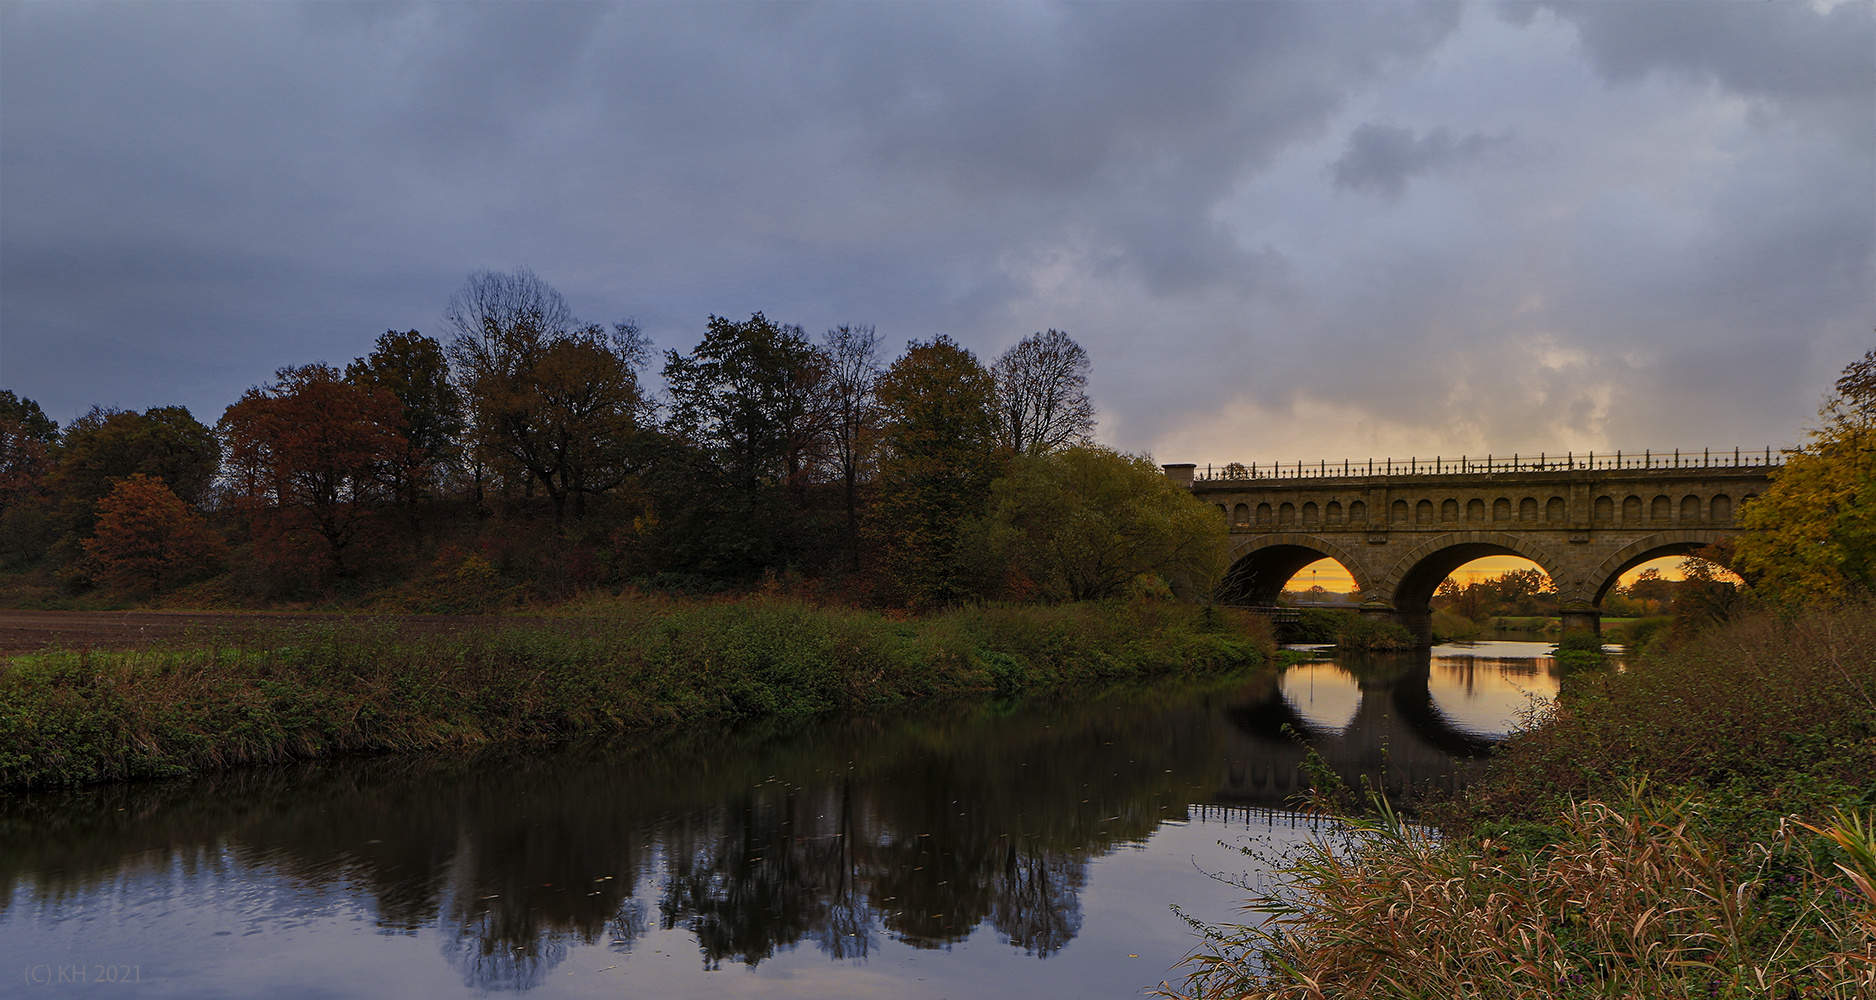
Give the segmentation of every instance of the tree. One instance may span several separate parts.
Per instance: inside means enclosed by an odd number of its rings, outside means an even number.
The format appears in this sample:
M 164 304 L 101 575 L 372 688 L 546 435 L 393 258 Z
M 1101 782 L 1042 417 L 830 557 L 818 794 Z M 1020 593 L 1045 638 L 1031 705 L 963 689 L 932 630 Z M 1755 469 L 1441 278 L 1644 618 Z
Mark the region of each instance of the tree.
M 356 358 L 346 369 L 346 379 L 353 384 L 388 391 L 398 399 L 403 414 L 405 449 L 389 463 L 395 493 L 410 515 L 413 527 L 417 528 L 417 506 L 433 486 L 436 472 L 454 458 L 464 426 L 461 395 L 450 381 L 448 364 L 440 343 L 413 330 L 402 333 L 390 330 L 377 339 L 369 358 Z
M 109 495 L 99 500 L 95 534 L 82 543 L 94 566 L 94 576 L 108 585 L 124 589 L 158 592 L 165 586 L 207 569 L 224 549 L 223 541 L 208 528 L 202 517 L 182 501 L 162 480 L 138 472 L 119 481 Z
M 1008 474 L 994 482 L 980 535 L 987 549 L 1026 577 L 1046 599 L 1061 601 L 1101 600 L 1126 595 L 1145 579 L 1159 578 L 1177 594 L 1206 594 L 1222 575 L 1227 561 L 1227 528 L 1211 507 L 1168 478 L 1146 457 L 1122 454 L 1098 445 L 1076 445 L 1050 453 L 1016 458 Z
M 881 521 L 893 552 L 896 572 L 912 600 L 921 603 L 948 603 L 970 596 L 975 590 L 957 556 L 963 521 L 980 513 L 999 466 L 994 381 L 972 353 L 941 334 L 928 343 L 912 342 L 878 382 L 876 393 L 882 416 Z
M 218 426 L 228 448 L 228 489 L 234 505 L 264 517 L 277 532 L 311 531 L 326 543 L 328 572 L 336 578 L 346 573 L 345 554 L 384 497 L 385 466 L 407 450 L 401 406 L 392 392 L 349 383 L 335 367 L 314 364 L 278 370 L 276 384 L 251 389 L 225 412 Z
M 1756 593 L 1787 604 L 1827 600 L 1876 585 L 1876 349 L 1845 368 L 1834 395 L 1820 408 L 1820 426 L 1810 431 L 1808 444 L 1789 455 L 1765 492 L 1742 507 L 1739 520 L 1745 531 L 1737 540 L 1731 565 Z
M 213 431 L 181 406 L 166 406 L 143 411 L 111 410 L 95 407 L 66 427 L 55 455 L 60 469 L 53 487 L 66 496 L 92 502 L 108 493 L 117 480 L 137 472 L 163 480 L 184 502 L 194 507 L 205 500 L 218 472 L 221 446 Z
M 877 355 L 878 340 L 872 326 L 839 326 L 825 332 L 822 347 L 828 365 L 824 391 L 833 461 L 843 486 L 850 568 L 859 570 L 858 484 L 867 471 L 878 428 L 878 407 L 875 391 L 881 372 Z
M 510 274 L 483 272 L 472 275 L 451 303 L 445 318 L 456 333 L 449 350 L 470 415 L 470 430 L 479 460 L 508 464 L 549 493 L 556 524 L 564 523 L 569 498 L 576 518 L 585 516 L 587 496 L 614 489 L 639 469 L 639 430 L 650 409 L 635 374 L 649 347 L 635 324 L 616 323 L 610 333 L 598 325 L 578 325 L 559 293 L 524 268 Z
M 52 452 L 57 440 L 57 423 L 48 419 L 35 401 L 17 397 L 11 390 L 0 390 L 0 565 L 25 565 L 41 559 L 57 530 L 48 489 L 48 479 L 53 469 Z
M 800 327 L 775 324 L 758 311 L 742 324 L 712 315 L 704 339 L 688 357 L 670 350 L 663 373 L 673 400 L 672 424 L 680 435 L 712 451 L 737 487 L 751 492 L 765 485 L 785 484 L 798 498 L 827 457 L 829 414 L 822 405 L 821 392 L 829 373 L 829 357 L 805 338 Z
M 56 466 L 46 481 L 58 507 L 68 557 L 78 556 L 77 541 L 93 533 L 96 502 L 111 492 L 120 479 L 139 473 L 161 480 L 186 504 L 197 507 L 207 500 L 220 466 L 221 445 L 213 430 L 195 419 L 184 406 L 166 406 L 139 412 L 95 407 L 66 427 L 52 456 Z
M 17 396 L 13 390 L 0 390 L 0 424 L 12 423 L 18 425 L 18 432 L 49 446 L 57 441 L 58 423 L 47 417 L 37 402 L 31 399 Z
M 661 543 L 671 566 L 718 577 L 737 577 L 797 564 L 826 548 L 821 538 L 824 516 L 813 509 L 810 485 L 826 480 L 832 467 L 831 401 L 827 394 L 831 362 L 826 352 L 810 343 L 798 326 L 774 323 L 758 312 L 742 323 L 711 315 L 704 338 L 689 355 L 669 350 L 663 372 L 673 404 L 667 428 L 674 448 L 668 471 L 651 478 L 665 531 Z
M 1090 440 L 1094 423 L 1094 409 L 1085 391 L 1089 361 L 1086 351 L 1064 332 L 1053 329 L 1026 337 L 999 358 L 991 370 L 994 379 L 1000 444 L 1014 454 L 1036 455 Z

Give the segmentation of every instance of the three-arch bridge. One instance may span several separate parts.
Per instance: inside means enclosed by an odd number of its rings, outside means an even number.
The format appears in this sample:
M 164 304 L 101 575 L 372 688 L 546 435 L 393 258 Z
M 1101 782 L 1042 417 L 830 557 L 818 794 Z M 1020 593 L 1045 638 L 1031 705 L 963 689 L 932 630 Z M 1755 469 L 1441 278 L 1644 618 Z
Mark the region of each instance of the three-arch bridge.
M 1654 558 L 1688 554 L 1738 531 L 1736 511 L 1768 484 L 1781 459 L 1769 450 L 1763 454 L 1602 456 L 1525 459 L 1474 459 L 1253 468 L 1231 465 L 1223 475 L 1196 476 L 1194 465 L 1166 465 L 1166 474 L 1217 507 L 1230 526 L 1232 567 L 1223 584 L 1227 602 L 1271 606 L 1297 571 L 1320 558 L 1333 558 L 1355 578 L 1364 614 L 1398 621 L 1426 643 L 1431 641 L 1430 597 L 1450 572 L 1483 555 L 1517 555 L 1540 565 L 1557 589 L 1564 628 L 1599 630 L 1601 602 L 1623 572 Z

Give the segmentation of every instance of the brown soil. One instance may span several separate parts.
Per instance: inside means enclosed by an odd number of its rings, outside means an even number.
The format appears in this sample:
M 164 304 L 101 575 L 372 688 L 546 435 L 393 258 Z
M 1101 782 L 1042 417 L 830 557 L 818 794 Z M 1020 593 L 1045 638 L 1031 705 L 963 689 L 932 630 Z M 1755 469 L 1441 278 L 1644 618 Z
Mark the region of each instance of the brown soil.
M 401 634 L 410 636 L 453 633 L 472 627 L 515 621 L 491 616 L 414 615 L 395 616 L 354 616 L 281 612 L 234 612 L 220 613 L 144 611 L 117 612 L 0 610 L 0 655 L 34 652 L 50 647 L 69 649 L 125 649 L 148 645 L 213 644 L 300 625 L 335 624 L 391 624 Z

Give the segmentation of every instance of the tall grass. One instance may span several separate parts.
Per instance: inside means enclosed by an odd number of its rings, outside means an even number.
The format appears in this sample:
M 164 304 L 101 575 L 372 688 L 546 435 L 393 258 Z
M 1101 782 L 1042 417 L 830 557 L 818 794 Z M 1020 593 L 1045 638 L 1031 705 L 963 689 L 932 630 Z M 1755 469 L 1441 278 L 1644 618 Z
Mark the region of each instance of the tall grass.
M 1653 642 L 1620 673 L 1570 674 L 1555 708 L 1507 743 L 1484 777 L 1456 801 L 1421 811 L 1440 827 L 1408 827 L 1382 808 L 1379 818 L 1351 821 L 1346 841 L 1314 843 L 1279 868 L 1282 885 L 1252 903 L 1263 922 L 1211 929 L 1184 987 L 1163 995 L 1187 997 L 1618 998 L 1876 998 L 1876 804 L 1876 604 L 1864 601 L 1788 615 L 1760 611 L 1673 646 Z
M 1616 805 L 1597 801 L 1572 805 L 1558 816 L 1560 839 L 1540 852 L 1507 849 L 1489 839 L 1461 845 L 1387 815 L 1355 824 L 1346 843 L 1318 840 L 1285 867 L 1286 884 L 1248 907 L 1265 919 L 1260 923 L 1214 930 L 1183 989 L 1165 989 L 1166 997 L 1319 1000 L 1323 998 L 1469 998 L 1487 1000 L 1550 1000 L 1554 998 L 1816 998 L 1868 1000 L 1876 986 L 1876 847 L 1868 821 L 1844 816 L 1821 830 L 1787 822 L 1742 865 L 1699 833 L 1698 802 L 1660 800 L 1635 789 Z
M 1260 664 L 1271 645 L 1254 618 L 1184 606 L 1149 604 L 969 609 L 913 620 L 757 598 L 712 604 L 620 603 L 591 618 L 473 627 L 457 635 L 402 639 L 389 626 L 337 625 L 289 629 L 235 646 L 205 638 L 170 648 L 114 653 L 55 651 L 13 659 L 0 668 L 0 787 L 29 787 L 172 775 L 237 764 L 313 757 L 338 752 L 459 748 L 502 740 L 559 738 L 585 732 L 664 728 L 718 719 L 801 716 L 924 699 L 1056 691 L 1140 677 L 1219 672 Z

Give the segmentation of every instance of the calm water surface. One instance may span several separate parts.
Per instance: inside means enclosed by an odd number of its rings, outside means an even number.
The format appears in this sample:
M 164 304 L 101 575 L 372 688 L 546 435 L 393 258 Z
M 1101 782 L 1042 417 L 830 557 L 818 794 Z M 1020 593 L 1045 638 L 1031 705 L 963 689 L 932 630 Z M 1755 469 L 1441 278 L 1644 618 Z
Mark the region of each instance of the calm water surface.
M 1391 789 L 1458 787 L 1523 709 L 1557 690 L 1547 645 L 1499 641 L 1418 654 L 1301 664 L 1275 677 L 1115 692 L 1081 704 L 993 706 L 714 733 L 643 744 L 588 745 L 447 759 L 345 761 L 65 794 L 0 797 L 0 996 L 219 997 L 443 997 L 524 991 L 536 997 L 1131 997 L 1167 978 L 1197 941 L 1170 906 L 1207 920 L 1231 919 L 1244 892 L 1207 873 L 1254 877 L 1238 844 L 1275 852 L 1311 834 L 1307 821 L 1283 808 L 1303 786 L 1304 739 L 1343 776 Z

